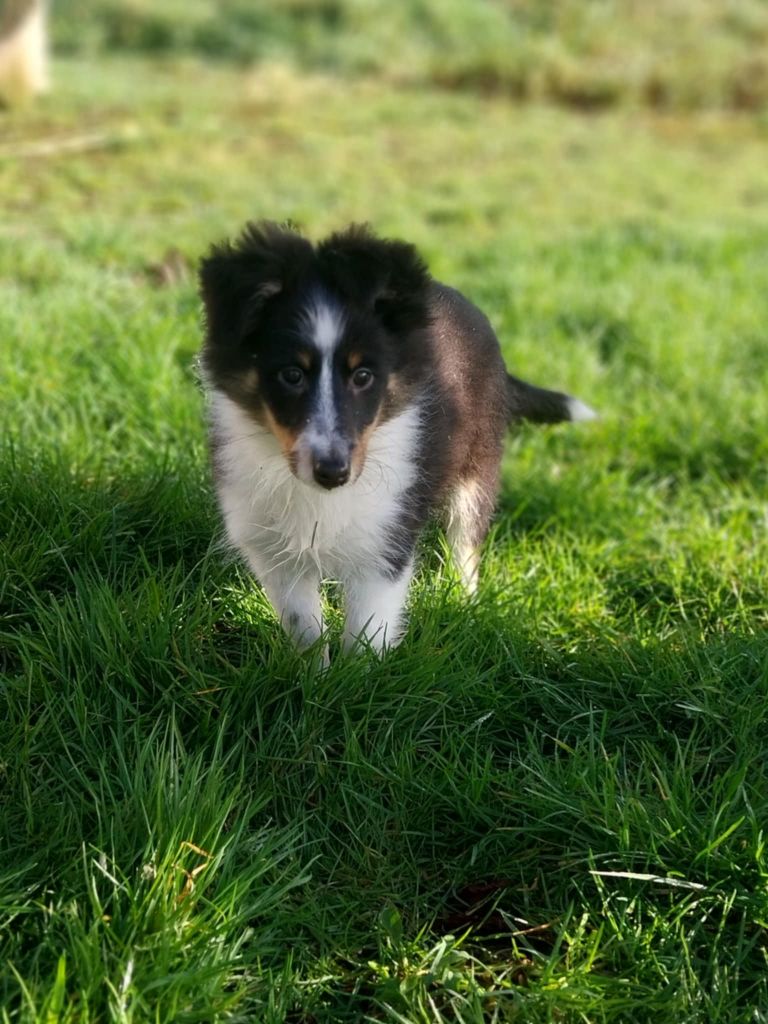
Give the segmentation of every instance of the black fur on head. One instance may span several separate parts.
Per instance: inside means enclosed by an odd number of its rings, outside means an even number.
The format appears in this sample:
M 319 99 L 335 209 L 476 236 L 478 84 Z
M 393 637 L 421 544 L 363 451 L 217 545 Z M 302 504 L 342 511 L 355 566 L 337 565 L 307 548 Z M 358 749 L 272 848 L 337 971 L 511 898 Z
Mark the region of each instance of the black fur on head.
M 224 242 L 212 247 L 210 254 L 202 260 L 200 268 L 200 288 L 206 311 L 209 345 L 222 348 L 237 346 L 270 298 L 286 290 L 304 274 L 313 257 L 312 244 L 292 230 L 267 221 L 247 225 L 235 243 Z
M 430 277 L 427 267 L 413 246 L 404 242 L 379 239 L 373 234 L 368 225 L 352 225 L 344 231 L 335 233 L 317 246 L 318 261 L 329 284 L 338 292 L 353 303 L 372 309 L 388 330 L 397 333 L 427 326 L 429 319 L 426 300 Z
M 234 244 L 227 242 L 215 245 L 200 265 L 200 288 L 206 311 L 207 331 L 206 361 L 210 362 L 211 350 L 234 350 L 247 338 L 258 332 L 259 322 L 270 302 L 279 297 L 286 301 L 293 291 L 309 286 L 314 280 L 345 301 L 374 314 L 387 331 L 398 334 L 424 327 L 429 323 L 427 292 L 431 280 L 427 269 L 414 247 L 406 243 L 379 239 L 365 225 L 353 225 L 314 246 L 294 230 L 267 221 L 248 224 Z

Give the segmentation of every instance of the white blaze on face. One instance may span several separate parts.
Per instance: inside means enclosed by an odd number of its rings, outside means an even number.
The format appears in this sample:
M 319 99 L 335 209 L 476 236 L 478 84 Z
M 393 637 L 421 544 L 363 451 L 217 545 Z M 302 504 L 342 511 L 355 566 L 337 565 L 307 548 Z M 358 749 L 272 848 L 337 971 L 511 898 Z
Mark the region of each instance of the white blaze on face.
M 333 359 L 342 335 L 344 324 L 343 312 L 326 300 L 318 298 L 304 312 L 303 325 L 311 342 L 318 351 L 321 358 L 316 396 L 309 421 L 298 438 L 294 450 L 297 456 L 296 465 L 297 476 L 306 483 L 313 483 L 313 457 L 328 454 L 333 446 L 337 429 L 337 418 L 333 396 Z

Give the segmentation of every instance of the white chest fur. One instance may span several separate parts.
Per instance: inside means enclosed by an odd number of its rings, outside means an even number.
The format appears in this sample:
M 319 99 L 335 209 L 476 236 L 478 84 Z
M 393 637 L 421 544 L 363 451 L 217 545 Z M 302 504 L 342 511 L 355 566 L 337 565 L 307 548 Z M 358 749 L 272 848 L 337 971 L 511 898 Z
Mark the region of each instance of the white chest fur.
M 330 491 L 303 482 L 294 477 L 275 437 L 259 425 L 225 395 L 217 391 L 211 395 L 211 411 L 219 446 L 217 457 L 219 468 L 218 494 L 229 538 L 243 553 L 258 554 L 258 560 L 267 571 L 293 565 L 298 573 L 312 569 L 324 578 L 346 578 L 387 570 L 386 556 L 393 542 L 390 528 L 401 513 L 406 492 L 414 480 L 416 469 L 414 460 L 419 426 L 419 407 L 414 404 L 375 430 L 370 440 L 364 467 L 356 481 Z

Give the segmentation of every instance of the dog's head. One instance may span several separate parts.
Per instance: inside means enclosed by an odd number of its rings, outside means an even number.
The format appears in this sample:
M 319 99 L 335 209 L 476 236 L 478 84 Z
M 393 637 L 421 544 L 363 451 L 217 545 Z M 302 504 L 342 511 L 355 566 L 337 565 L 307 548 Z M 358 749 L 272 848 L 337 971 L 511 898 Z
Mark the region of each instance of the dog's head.
M 355 479 L 363 469 L 368 441 L 375 428 L 407 405 L 427 368 L 427 344 L 429 273 L 412 245 L 375 238 L 365 227 L 353 226 L 315 245 L 293 231 L 268 222 L 249 225 L 236 243 L 216 246 L 201 264 L 201 289 L 206 309 L 207 335 L 201 358 L 210 386 L 219 389 L 275 435 L 296 477 L 308 484 L 333 488 Z

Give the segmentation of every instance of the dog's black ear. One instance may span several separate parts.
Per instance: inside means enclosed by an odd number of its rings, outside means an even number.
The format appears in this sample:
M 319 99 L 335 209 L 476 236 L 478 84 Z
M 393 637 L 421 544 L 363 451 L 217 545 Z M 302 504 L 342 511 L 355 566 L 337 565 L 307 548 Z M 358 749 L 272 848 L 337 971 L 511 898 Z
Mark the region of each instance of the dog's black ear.
M 224 242 L 213 247 L 209 255 L 201 261 L 199 278 L 201 294 L 205 305 L 209 344 L 216 346 L 236 345 L 245 334 L 254 330 L 265 305 L 270 298 L 286 289 L 312 257 L 312 244 L 295 232 L 271 222 L 265 222 L 249 223 L 235 243 Z
M 428 303 L 428 290 L 431 280 L 427 267 L 415 248 L 408 243 L 377 238 L 366 225 L 352 225 L 345 230 L 334 234 L 318 245 L 317 250 L 326 275 L 336 289 L 353 302 L 374 310 L 387 328 L 396 332 L 425 326 L 429 322 Z

